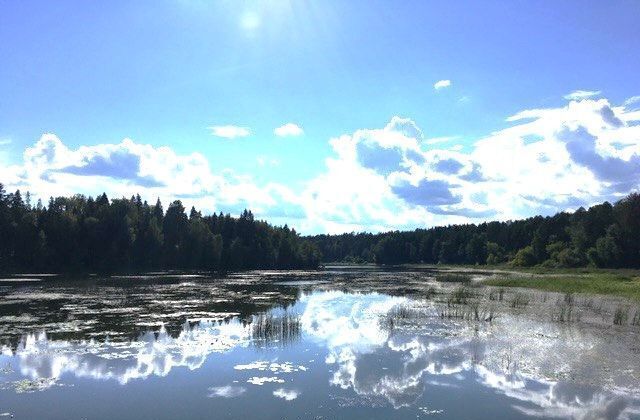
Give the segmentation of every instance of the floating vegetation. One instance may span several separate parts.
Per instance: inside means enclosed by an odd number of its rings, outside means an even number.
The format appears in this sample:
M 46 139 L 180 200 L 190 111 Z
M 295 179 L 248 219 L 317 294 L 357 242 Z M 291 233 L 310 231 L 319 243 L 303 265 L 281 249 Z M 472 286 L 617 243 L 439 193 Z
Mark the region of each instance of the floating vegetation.
M 266 383 L 282 383 L 286 382 L 282 379 L 275 376 L 269 377 L 258 377 L 254 376 L 254 377 L 249 378 L 246 382 L 251 384 L 260 386 L 265 384 Z
M 25 379 L 13 382 L 7 383 L 0 389 L 9 389 L 13 388 L 16 393 L 30 393 L 38 391 L 42 391 L 50 388 L 55 385 L 59 385 L 56 382 L 56 378 L 39 378 L 35 380 Z
M 471 282 L 471 276 L 466 274 L 454 273 L 442 273 L 436 275 L 435 280 L 438 282 L 447 282 L 467 283 Z
M 282 363 L 263 361 L 265 360 L 260 360 L 246 364 L 239 364 L 234 366 L 234 370 L 249 370 L 268 371 L 274 374 L 289 373 L 302 371 L 306 371 L 308 369 L 302 365 L 296 365 L 290 362 L 282 362 Z
M 440 409 L 429 409 L 431 408 L 424 406 L 426 407 L 418 407 L 418 409 L 422 414 L 427 415 L 438 415 L 444 413 L 444 410 Z

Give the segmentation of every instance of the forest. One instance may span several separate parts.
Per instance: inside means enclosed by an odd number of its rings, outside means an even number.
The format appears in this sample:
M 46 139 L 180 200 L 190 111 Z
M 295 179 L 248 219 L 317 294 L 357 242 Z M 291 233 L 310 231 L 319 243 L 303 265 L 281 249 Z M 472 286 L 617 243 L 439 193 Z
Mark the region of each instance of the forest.
M 246 210 L 237 218 L 222 213 L 204 216 L 193 207 L 187 215 L 181 201 L 173 201 L 165 211 L 160 201 L 151 206 L 138 195 L 129 199 L 109 199 L 105 193 L 95 198 L 80 195 L 51 198 L 46 206 L 39 201 L 33 206 L 28 192 L 23 199 L 21 192 L 7 193 L 0 183 L 0 271 L 100 272 L 104 273 L 149 270 L 196 270 L 225 271 L 230 270 L 316 268 L 320 261 L 320 253 L 315 245 L 287 227 L 274 227 L 262 221 L 255 220 L 253 214 Z
M 509 264 L 516 266 L 573 267 L 591 266 L 613 268 L 640 268 L 640 194 L 633 193 L 612 205 L 608 202 L 592 206 L 588 209 L 580 208 L 573 213 L 561 212 L 549 217 L 536 216 L 522 220 L 446 226 L 403 232 L 388 232 L 379 234 L 361 233 L 351 233 L 339 235 L 317 235 L 309 239 L 319 247 L 325 261 L 387 264 L 391 265 L 409 263 L 490 265 Z
M 203 215 L 193 207 L 188 214 L 180 200 L 173 201 L 165 211 L 160 200 L 151 206 L 138 195 L 130 198 L 109 199 L 105 193 L 95 198 L 81 195 L 51 198 L 46 206 L 40 200 L 33 206 L 29 193 L 7 193 L 0 183 L 0 271 L 111 272 L 150 270 L 195 270 L 230 271 L 234 270 L 316 268 L 323 262 L 371 263 L 393 265 L 412 263 L 490 265 L 509 264 L 514 266 L 640 268 L 640 194 L 633 193 L 612 205 L 608 202 L 570 213 L 564 211 L 548 217 L 537 216 L 521 220 L 444 226 L 400 232 L 370 233 L 352 233 L 303 237 L 287 226 L 275 227 L 256 219 L 247 209 L 237 218 L 227 214 Z

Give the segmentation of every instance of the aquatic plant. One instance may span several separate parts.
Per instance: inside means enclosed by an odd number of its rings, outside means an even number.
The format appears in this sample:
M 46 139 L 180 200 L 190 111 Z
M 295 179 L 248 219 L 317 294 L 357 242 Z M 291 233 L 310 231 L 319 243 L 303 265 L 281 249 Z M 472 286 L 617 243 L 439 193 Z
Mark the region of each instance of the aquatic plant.
M 564 302 L 568 305 L 573 305 L 574 303 L 574 294 L 570 292 L 564 294 Z
M 629 308 L 620 306 L 616 310 L 614 314 L 613 323 L 615 325 L 624 325 L 626 324 L 628 320 L 628 316 Z
M 438 282 L 446 282 L 467 283 L 471 282 L 471 276 L 466 274 L 454 273 L 440 273 L 436 275 L 435 280 Z
M 381 327 L 387 330 L 391 330 L 398 325 L 405 323 L 419 320 L 423 320 L 431 315 L 424 309 L 426 308 L 412 306 L 407 304 L 401 304 L 393 307 L 386 313 L 378 319 Z
M 529 303 L 530 302 L 530 298 L 526 295 L 521 293 L 516 293 L 514 296 L 513 300 L 510 302 L 509 306 L 512 308 L 522 308 L 526 307 Z
M 502 301 L 504 297 L 505 290 L 501 288 L 499 289 L 492 289 L 489 295 L 489 300 L 496 301 Z
M 471 291 L 464 287 L 457 287 L 451 294 L 448 298 L 447 302 L 447 306 L 457 305 L 462 304 L 466 304 L 468 300 L 472 295 Z
M 477 321 L 492 322 L 496 317 L 493 306 L 481 306 L 477 302 L 469 305 L 449 305 L 441 307 L 438 314 L 441 319 L 461 319 L 471 321 Z
M 563 323 L 576 322 L 580 322 L 580 316 L 579 312 L 575 310 L 573 305 L 562 304 L 556 307 L 558 309 L 554 311 L 551 316 L 552 321 Z
M 278 343 L 284 345 L 289 344 L 299 339 L 301 332 L 300 319 L 298 315 L 286 312 L 281 315 L 275 315 L 272 313 L 258 315 L 254 317 L 251 324 L 252 328 L 251 331 L 253 340 L 262 344 Z
M 425 298 L 428 299 L 430 299 L 438 293 L 434 287 L 430 287 L 426 290 L 425 294 Z

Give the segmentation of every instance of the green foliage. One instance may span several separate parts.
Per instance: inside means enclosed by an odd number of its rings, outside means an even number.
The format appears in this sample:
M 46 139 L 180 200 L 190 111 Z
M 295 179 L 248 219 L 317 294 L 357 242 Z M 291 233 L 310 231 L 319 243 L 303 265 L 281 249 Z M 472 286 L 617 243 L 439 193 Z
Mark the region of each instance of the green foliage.
M 607 202 L 593 206 L 587 210 L 581 208 L 572 214 L 562 212 L 550 217 L 537 216 L 522 220 L 436 227 L 406 232 L 366 233 L 351 233 L 339 235 L 320 235 L 308 238 L 318 246 L 325 260 L 329 262 L 349 261 L 388 264 L 424 263 L 429 264 L 500 264 L 511 260 L 513 265 L 526 267 L 540 265 L 547 267 L 581 267 L 589 264 L 601 267 L 640 267 L 640 194 L 634 193 L 613 205 Z
M 180 201 L 172 202 L 164 215 L 159 199 L 153 207 L 139 197 L 109 200 L 104 193 L 95 199 L 81 196 L 51 198 L 47 206 L 31 207 L 30 200 L 24 201 L 19 191 L 8 195 L 0 183 L 0 271 L 42 270 L 63 271 L 117 271 L 163 269 L 236 270 L 264 268 L 316 268 L 322 258 L 317 246 L 287 227 L 273 227 L 262 221 L 255 221 L 251 212 L 245 210 L 238 219 L 224 214 L 204 216 L 193 207 L 188 215 Z
M 466 260 L 474 264 L 484 264 L 487 259 L 487 245 L 486 234 L 481 234 L 475 233 L 471 238 L 465 247 L 466 255 Z
M 620 240 L 621 235 L 619 227 L 616 225 L 611 225 L 607 230 L 606 236 L 598 238 L 594 247 L 589 249 L 588 253 L 588 257 L 591 263 L 599 267 L 614 267 L 618 266 L 622 257 L 622 253 L 618 244 Z
M 536 264 L 536 259 L 534 251 L 532 246 L 526 246 L 517 252 L 515 257 L 512 262 L 514 266 L 523 267 L 530 267 Z
M 505 262 L 505 254 L 504 250 L 501 246 L 494 242 L 487 242 L 486 247 L 487 251 L 487 255 L 486 264 L 490 265 L 494 265 L 499 264 Z

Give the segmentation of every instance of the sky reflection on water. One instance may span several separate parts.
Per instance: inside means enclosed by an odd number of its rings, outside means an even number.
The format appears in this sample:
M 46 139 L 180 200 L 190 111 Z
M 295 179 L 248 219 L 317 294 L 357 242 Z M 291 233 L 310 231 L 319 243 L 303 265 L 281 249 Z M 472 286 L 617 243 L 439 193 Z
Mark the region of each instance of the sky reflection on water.
M 14 414 L 15 418 L 36 418 L 44 412 L 48 418 L 68 418 L 70 413 L 91 418 L 171 418 L 176 415 L 194 418 L 226 417 L 349 418 L 400 418 L 413 417 L 460 418 L 510 418 L 527 417 L 591 419 L 640 418 L 637 348 L 629 347 L 638 334 L 633 329 L 625 340 L 614 339 L 621 334 L 581 325 L 553 323 L 506 311 L 492 322 L 441 318 L 437 301 L 405 296 L 307 288 L 292 307 L 276 306 L 243 319 L 233 316 L 212 320 L 186 321 L 172 334 L 164 327 L 149 329 L 132 340 L 121 337 L 66 339 L 49 336 L 45 327 L 25 335 L 15 344 L 4 344 L 0 358 L 0 411 Z M 96 395 L 102 395 L 102 403 L 85 403 Z M 184 406 L 169 403 L 184 400 Z

